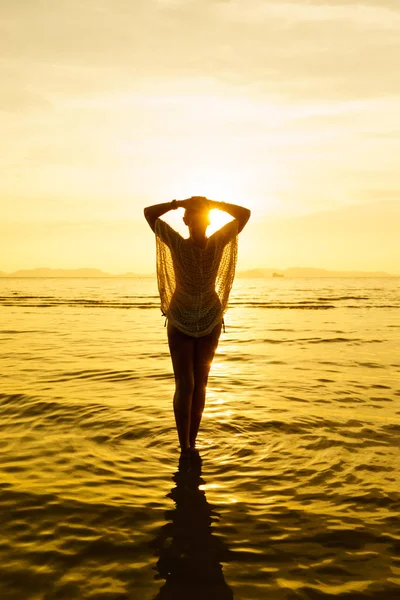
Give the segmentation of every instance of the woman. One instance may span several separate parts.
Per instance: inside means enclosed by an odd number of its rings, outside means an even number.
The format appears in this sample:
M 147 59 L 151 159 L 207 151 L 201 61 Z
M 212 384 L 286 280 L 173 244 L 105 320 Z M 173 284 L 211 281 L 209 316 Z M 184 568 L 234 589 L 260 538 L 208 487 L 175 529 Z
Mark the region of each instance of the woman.
M 237 205 L 209 200 L 204 197 L 195 196 L 185 200 L 168 202 L 144 208 L 145 218 L 156 235 L 157 255 L 157 275 L 162 311 L 168 321 L 168 340 L 175 378 L 174 411 L 182 457 L 190 457 L 196 452 L 195 444 L 205 404 L 206 386 L 211 365 L 218 343 L 235 271 L 237 255 L 237 236 L 246 224 L 250 216 L 250 210 Z M 160 217 L 167 212 L 181 207 L 185 209 L 183 220 L 189 229 L 189 238 L 183 238 Z M 210 224 L 209 211 L 216 208 L 224 211 L 235 218 L 209 237 L 206 237 L 206 228 Z

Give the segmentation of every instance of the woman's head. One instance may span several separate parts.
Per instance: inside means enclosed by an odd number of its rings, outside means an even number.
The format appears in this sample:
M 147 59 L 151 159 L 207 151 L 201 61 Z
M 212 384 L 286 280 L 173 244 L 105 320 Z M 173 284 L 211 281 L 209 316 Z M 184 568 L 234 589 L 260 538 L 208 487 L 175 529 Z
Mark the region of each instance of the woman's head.
M 206 230 L 206 229 L 210 223 L 209 209 L 205 207 L 203 208 L 186 208 L 183 219 L 184 223 L 190 228 L 198 230 Z

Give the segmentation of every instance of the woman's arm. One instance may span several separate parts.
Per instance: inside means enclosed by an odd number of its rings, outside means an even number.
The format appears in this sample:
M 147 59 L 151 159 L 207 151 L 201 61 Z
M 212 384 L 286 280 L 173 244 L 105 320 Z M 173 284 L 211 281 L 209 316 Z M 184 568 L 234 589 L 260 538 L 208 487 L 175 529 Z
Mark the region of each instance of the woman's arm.
M 150 206 L 144 208 L 144 215 L 153 232 L 155 231 L 155 223 L 158 218 L 169 211 L 180 207 L 181 205 L 180 201 L 172 200 L 174 201 L 159 204 Z
M 239 223 L 238 232 L 242 231 L 242 230 L 250 218 L 251 212 L 250 210 L 244 207 L 238 205 L 210 200 L 208 200 L 210 209 L 217 209 L 222 210 L 226 212 L 235 218 Z

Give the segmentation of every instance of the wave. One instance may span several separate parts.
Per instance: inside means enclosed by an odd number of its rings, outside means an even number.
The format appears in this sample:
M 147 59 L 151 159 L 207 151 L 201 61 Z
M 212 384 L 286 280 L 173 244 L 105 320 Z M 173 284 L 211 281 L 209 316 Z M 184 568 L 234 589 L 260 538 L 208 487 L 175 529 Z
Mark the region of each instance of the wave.
M 344 337 L 322 338 L 319 337 L 311 338 L 294 337 L 294 338 L 281 339 L 267 338 L 263 338 L 261 341 L 268 344 L 292 344 L 294 345 L 299 343 L 316 344 L 337 343 L 341 343 L 357 345 L 363 345 L 367 343 L 383 343 L 384 339 L 368 339 Z
M 41 308 L 64 306 L 75 306 L 97 308 L 131 309 L 132 308 L 146 309 L 159 307 L 159 301 L 155 302 L 151 300 L 145 302 L 141 299 L 138 301 L 126 302 L 85 298 L 62 298 L 43 296 L 11 296 L 9 297 L 0 297 L 0 305 L 7 306 L 15 306 Z
M 229 305 L 233 307 L 235 306 L 247 308 L 277 309 L 298 309 L 305 310 L 328 309 L 332 309 L 336 307 L 334 305 L 330 304 L 317 303 L 312 301 L 284 302 L 233 302 Z
M 376 298 L 358 295 L 334 295 L 332 296 L 320 296 L 315 298 L 290 300 L 277 298 L 267 300 L 260 298 L 251 299 L 244 297 L 232 296 L 229 307 L 260 309 L 299 310 L 327 310 L 339 307 L 355 309 L 366 308 L 391 309 L 400 307 L 400 303 L 397 298 Z M 116 309 L 156 309 L 160 307 L 159 297 L 155 295 L 121 295 L 112 299 L 107 298 L 73 297 L 50 295 L 32 295 L 12 293 L 13 294 L 0 296 L 0 306 L 7 306 L 39 308 L 60 307 L 70 306 L 75 307 L 105 308 Z
M 333 301 L 352 300 L 367 300 L 370 298 L 367 296 L 361 296 L 345 295 L 343 296 L 337 296 L 319 297 L 318 300 L 321 301 Z
M 16 306 L 42 308 L 64 306 L 75 306 L 97 308 L 132 309 L 144 309 L 159 308 L 159 300 L 156 301 L 149 299 L 145 302 L 141 299 L 137 301 L 124 302 L 99 299 L 81 298 L 63 298 L 44 296 L 16 296 L 4 297 L 0 297 L 0 305 L 7 306 Z M 331 304 L 320 303 L 313 301 L 279 302 L 244 301 L 231 301 L 230 307 L 257 308 L 282 309 L 328 309 L 335 307 Z

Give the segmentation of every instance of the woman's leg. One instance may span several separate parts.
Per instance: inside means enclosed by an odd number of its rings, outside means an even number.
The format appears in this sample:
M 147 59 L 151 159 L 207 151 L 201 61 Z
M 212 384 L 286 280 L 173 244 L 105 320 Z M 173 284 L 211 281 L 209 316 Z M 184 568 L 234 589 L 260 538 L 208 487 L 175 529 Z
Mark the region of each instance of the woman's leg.
M 195 338 L 185 335 L 168 322 L 168 340 L 173 367 L 175 380 L 175 391 L 173 403 L 175 418 L 179 441 L 182 451 L 186 452 L 190 446 L 189 437 L 191 409 L 194 386 L 194 346 Z
M 190 447 L 194 448 L 205 404 L 206 388 L 210 369 L 218 344 L 222 326 L 219 322 L 210 334 L 195 339 L 194 364 L 194 387 L 191 411 L 190 431 L 189 438 Z

